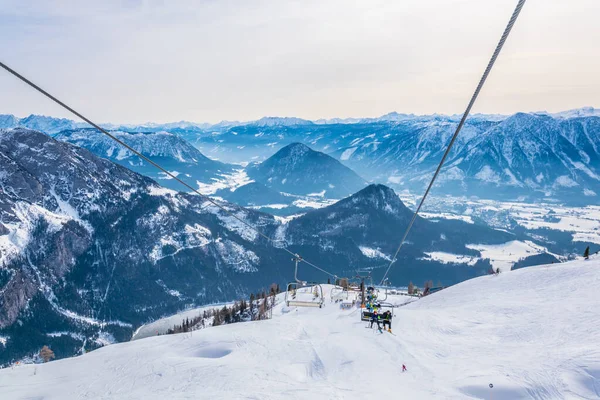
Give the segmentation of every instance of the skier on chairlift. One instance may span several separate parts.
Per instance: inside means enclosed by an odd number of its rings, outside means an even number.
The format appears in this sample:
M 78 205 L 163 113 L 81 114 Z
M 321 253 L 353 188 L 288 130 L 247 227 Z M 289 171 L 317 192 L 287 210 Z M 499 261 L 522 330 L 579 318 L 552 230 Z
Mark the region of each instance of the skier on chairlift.
M 379 320 L 380 320 L 380 317 L 377 310 L 374 310 L 371 316 L 371 321 L 370 328 L 373 328 L 373 324 L 376 323 L 379 331 L 382 332 L 382 331 Z
M 382 314 L 383 324 L 383 329 L 386 330 L 386 325 L 388 325 L 388 329 L 387 329 L 391 334 L 391 323 L 392 315 L 390 311 L 386 311 Z

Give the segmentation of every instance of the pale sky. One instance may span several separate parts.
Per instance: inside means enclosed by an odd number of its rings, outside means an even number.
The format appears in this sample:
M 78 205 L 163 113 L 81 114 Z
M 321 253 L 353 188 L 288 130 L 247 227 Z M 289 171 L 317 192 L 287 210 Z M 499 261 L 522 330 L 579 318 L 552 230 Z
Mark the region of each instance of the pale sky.
M 84 1 L 67 0 L 0 0 L 0 59 L 97 122 L 135 123 L 180 121 L 215 122 L 222 120 L 251 120 L 266 116 L 293 116 L 310 119 L 341 117 L 374 117 L 393 111 L 404 113 L 462 113 L 515 6 L 517 0 L 244 0 L 170 0 Z M 600 0 L 528 0 L 473 112 L 506 114 L 521 111 L 559 111 L 586 106 L 600 107 Z M 0 114 L 13 114 L 23 117 L 32 113 L 74 118 L 0 69 Z

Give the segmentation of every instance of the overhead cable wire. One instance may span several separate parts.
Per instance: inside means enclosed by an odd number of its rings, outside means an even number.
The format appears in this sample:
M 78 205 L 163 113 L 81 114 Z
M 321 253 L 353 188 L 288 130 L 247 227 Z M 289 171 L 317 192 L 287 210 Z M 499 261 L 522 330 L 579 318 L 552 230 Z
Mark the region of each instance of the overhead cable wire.
M 482 76 L 455 131 L 439 164 L 418 206 L 411 219 L 396 251 L 390 262 L 388 267 L 382 279 L 381 284 L 385 280 L 401 249 L 428 195 L 438 176 L 445 161 L 451 150 L 453 145 L 465 122 L 498 56 L 516 21 L 524 5 L 526 0 L 519 0 L 511 17 Z
M 272 243 L 280 242 L 263 233 L 258 229 L 226 208 L 210 197 L 203 194 L 198 190 L 181 179 L 138 151 L 83 115 L 49 93 L 2 62 L 0 60 L 0 66 L 8 72 L 28 85 L 84 121 L 140 158 L 167 175 L 204 199 L 220 209 L 233 218 L 240 222 L 263 238 Z M 333 277 L 337 276 L 313 264 L 301 257 L 301 261 L 312 267 Z M 285 247 L 273 246 L 285 251 L 295 258 L 299 256 Z

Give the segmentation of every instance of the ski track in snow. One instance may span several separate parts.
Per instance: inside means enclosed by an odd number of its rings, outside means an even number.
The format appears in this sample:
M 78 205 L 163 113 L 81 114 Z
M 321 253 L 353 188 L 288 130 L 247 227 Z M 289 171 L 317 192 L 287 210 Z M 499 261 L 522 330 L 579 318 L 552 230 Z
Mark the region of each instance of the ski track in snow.
M 388 296 L 408 305 L 394 309 L 393 335 L 365 328 L 367 323 L 359 321 L 359 309 L 343 311 L 329 301 L 330 284 L 325 286 L 327 300 L 324 308 L 289 308 L 281 303 L 275 307 L 273 319 L 214 327 L 185 334 L 152 337 L 105 347 L 82 356 L 41 365 L 26 365 L 0 371 L 3 398 L 83 399 L 88 398 L 115 399 L 328 399 L 489 399 L 491 394 L 488 384 L 493 383 L 493 400 L 600 398 L 600 312 L 597 289 L 600 279 L 600 257 L 590 260 L 534 267 L 469 280 L 419 300 L 404 296 Z M 402 364 L 409 370 L 402 373 Z

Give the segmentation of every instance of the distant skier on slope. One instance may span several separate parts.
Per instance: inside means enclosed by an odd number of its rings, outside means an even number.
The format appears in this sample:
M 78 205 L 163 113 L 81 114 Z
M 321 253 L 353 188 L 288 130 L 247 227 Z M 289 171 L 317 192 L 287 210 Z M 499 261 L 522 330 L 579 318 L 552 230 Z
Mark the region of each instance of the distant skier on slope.
M 407 370 L 407 369 L 405 365 L 403 363 L 402 366 L 402 372 L 408 371 Z

